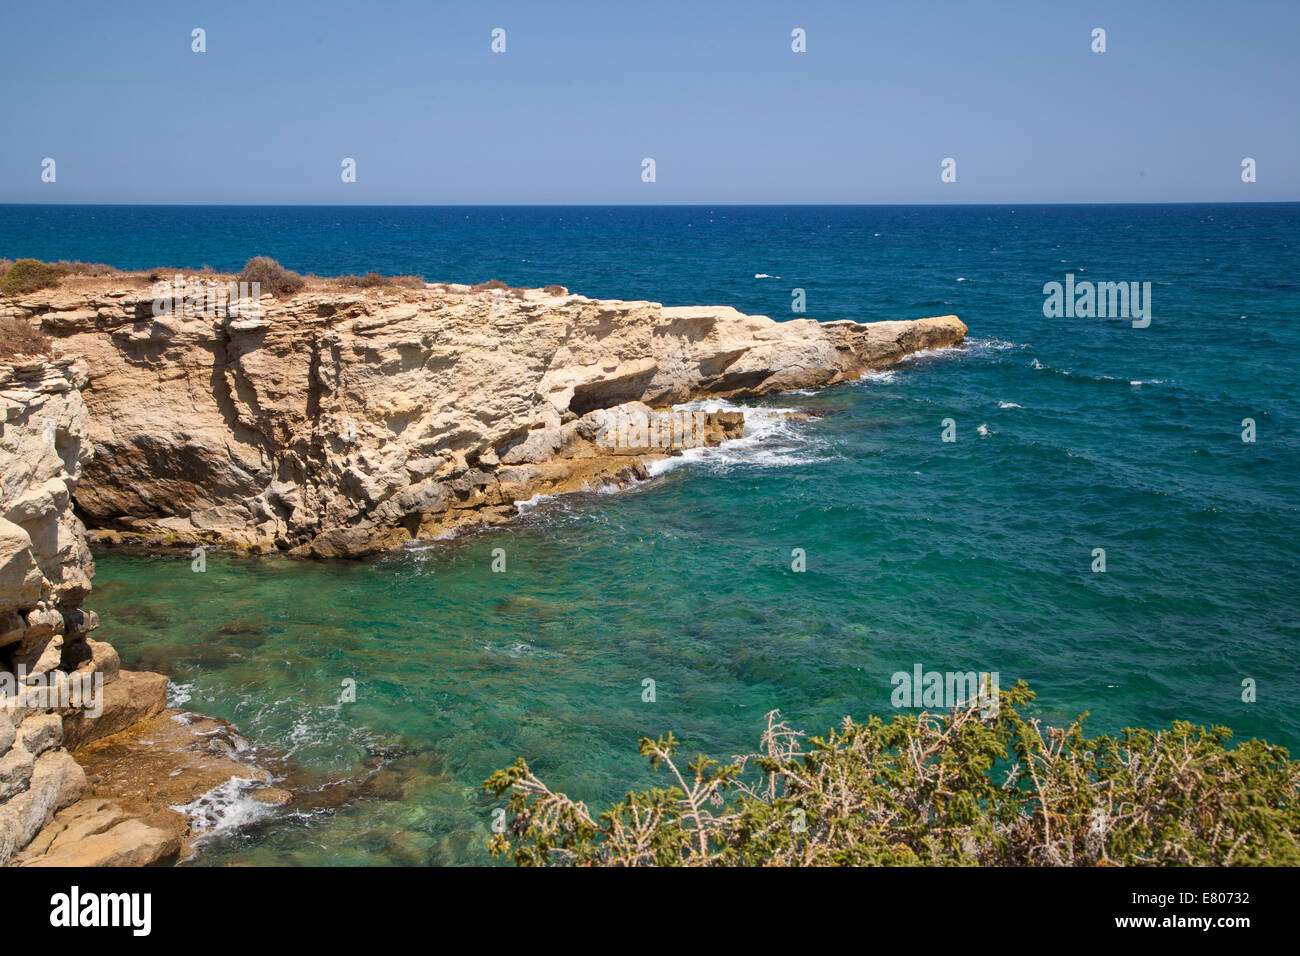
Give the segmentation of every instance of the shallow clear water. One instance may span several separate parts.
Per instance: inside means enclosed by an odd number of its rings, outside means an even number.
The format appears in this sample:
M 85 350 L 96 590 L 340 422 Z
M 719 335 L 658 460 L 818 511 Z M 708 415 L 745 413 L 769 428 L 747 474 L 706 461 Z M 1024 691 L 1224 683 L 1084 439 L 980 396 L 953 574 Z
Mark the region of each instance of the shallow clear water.
M 103 632 L 131 665 L 168 672 L 194 709 L 229 719 L 267 752 L 290 752 L 312 781 L 353 780 L 343 804 L 264 820 L 211 841 L 200 862 L 458 863 L 482 861 L 494 802 L 477 791 L 486 774 L 522 755 L 554 786 L 599 805 L 650 779 L 634 749 L 637 736 L 674 730 L 688 748 L 722 757 L 753 747 L 771 707 L 807 730 L 823 730 L 843 715 L 890 714 L 891 673 L 902 669 L 987 670 L 1032 683 L 1042 716 L 1063 721 L 1087 709 L 1094 732 L 1182 719 L 1225 725 L 1293 747 L 1300 743 L 1300 593 L 1295 586 L 1298 552 L 1297 256 L 1300 206 L 1115 207 L 698 207 L 579 209 L 259 209 L 0 207 L 0 255 L 227 268 L 263 251 L 300 270 L 417 272 L 431 279 L 561 283 L 590 295 L 720 304 L 787 318 L 792 287 L 807 289 L 810 317 L 875 319 L 958 312 L 972 329 L 968 347 L 921 357 L 862 382 L 751 402 L 751 439 L 673 468 L 631 491 L 541 501 L 517 525 L 366 562 L 333 563 L 209 556 L 206 574 L 191 573 L 189 558 L 101 554 L 94 598 Z M 1042 285 L 1070 271 L 1080 279 L 1153 282 L 1153 321 L 1146 330 L 1119 319 L 1044 318 Z M 807 422 L 773 420 L 762 407 L 825 412 Z M 1258 702 L 1241 702 L 1242 678 L 1258 681 Z M 337 703 L 347 678 L 357 681 L 357 703 Z M 806 549 L 807 572 L 791 571 L 791 549 Z M 940 442 L 943 418 L 956 420 L 957 442 Z M 1106 548 L 1107 573 L 1090 571 L 1095 547 Z M 496 547 L 507 550 L 507 573 L 490 572 Z M 1240 440 L 1245 417 L 1257 421 L 1258 441 Z M 642 679 L 656 681 L 657 701 L 642 702 Z

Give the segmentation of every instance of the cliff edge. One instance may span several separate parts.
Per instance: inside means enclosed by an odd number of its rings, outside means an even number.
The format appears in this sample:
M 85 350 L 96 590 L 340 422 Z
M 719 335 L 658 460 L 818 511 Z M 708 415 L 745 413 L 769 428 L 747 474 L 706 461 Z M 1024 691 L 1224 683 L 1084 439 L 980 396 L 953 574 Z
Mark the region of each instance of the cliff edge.
M 746 397 L 855 379 L 917 351 L 961 344 L 967 328 L 956 316 L 873 323 L 800 319 L 780 322 L 722 307 L 666 307 L 656 303 L 597 300 L 563 291 L 446 286 L 348 289 L 318 278 L 290 297 L 259 296 L 254 314 L 212 307 L 209 293 L 233 276 L 151 276 L 69 278 L 62 288 L 0 298 L 0 312 L 38 325 L 65 353 L 83 355 L 90 374 L 84 393 L 96 456 L 86 464 L 76 502 L 101 539 L 213 544 L 327 556 L 364 555 L 469 524 L 510 520 L 517 500 L 636 479 L 649 461 L 743 433 L 739 413 L 674 411 L 674 406 L 697 399 Z

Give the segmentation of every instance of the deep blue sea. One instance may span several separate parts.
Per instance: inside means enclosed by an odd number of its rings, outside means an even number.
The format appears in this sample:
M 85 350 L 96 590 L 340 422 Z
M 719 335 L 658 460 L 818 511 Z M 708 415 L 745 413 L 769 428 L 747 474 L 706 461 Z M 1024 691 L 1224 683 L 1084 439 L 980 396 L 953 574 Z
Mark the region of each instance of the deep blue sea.
M 805 289 L 808 318 L 878 320 L 956 313 L 971 327 L 967 347 L 923 356 L 859 382 L 750 402 L 751 436 L 623 492 L 543 500 L 516 525 L 361 563 L 211 557 L 202 576 L 183 558 L 101 554 L 91 605 L 128 664 L 167 672 L 185 706 L 232 720 L 265 754 L 291 754 L 296 782 L 320 793 L 286 814 L 232 800 L 198 863 L 481 863 L 495 803 L 477 790 L 488 773 L 522 755 L 553 786 L 599 806 L 652 779 L 636 754 L 637 737 L 674 730 L 688 749 L 722 757 L 752 749 L 773 707 L 798 727 L 821 732 L 844 715 L 891 714 L 891 675 L 898 670 L 997 671 L 1003 686 L 1024 678 L 1038 693 L 1037 714 L 1059 724 L 1086 710 L 1094 733 L 1185 719 L 1300 747 L 1300 374 L 1299 205 L 323 208 L 0 206 L 0 256 L 101 261 L 120 267 L 236 267 L 263 253 L 302 273 L 414 273 L 435 281 L 561 284 L 589 296 L 729 306 L 790 319 L 793 288 Z M 1152 321 L 1044 316 L 1044 285 L 1070 273 L 1079 281 L 1150 282 Z M 770 416 L 769 409 L 810 409 L 824 415 L 795 423 Z M 508 550 L 508 574 L 489 572 L 494 547 Z M 357 702 L 337 702 L 346 679 L 357 681 Z M 806 551 L 807 571 L 791 570 L 794 548 Z M 954 420 L 956 442 L 941 442 L 944 418 Z M 1106 572 L 1093 572 L 1095 548 L 1105 549 Z M 655 680 L 656 701 L 642 701 L 644 679 Z M 1243 702 L 1243 680 L 1255 681 L 1257 699 Z M 1243 419 L 1254 420 L 1255 441 L 1243 441 Z

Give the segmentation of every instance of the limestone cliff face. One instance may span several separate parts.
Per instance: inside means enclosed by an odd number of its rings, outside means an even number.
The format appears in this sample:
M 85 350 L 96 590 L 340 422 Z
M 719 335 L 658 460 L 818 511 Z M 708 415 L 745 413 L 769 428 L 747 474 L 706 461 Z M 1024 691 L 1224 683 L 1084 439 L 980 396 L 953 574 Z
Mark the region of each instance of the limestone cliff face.
M 955 316 L 885 323 L 774 321 L 722 307 L 674 308 L 528 290 L 476 292 L 464 286 L 346 290 L 322 279 L 285 301 L 263 296 L 258 314 L 162 312 L 145 277 L 115 276 L 105 279 L 69 279 L 64 289 L 0 298 L 0 313 L 38 324 L 57 341 L 55 357 L 0 364 L 0 865 L 126 865 L 175 861 L 194 837 L 186 820 L 170 809 L 235 776 L 259 781 L 268 803 L 290 798 L 264 772 L 230 760 L 230 726 L 165 710 L 166 677 L 121 670 L 113 648 L 89 638 L 98 618 L 83 608 L 94 567 L 74 504 L 106 535 L 343 555 L 363 554 L 468 523 L 508 520 L 520 499 L 644 476 L 647 461 L 743 435 L 742 414 L 671 409 L 698 398 L 751 396 L 854 379 L 916 351 L 960 344 L 967 329 Z M 87 678 L 103 681 L 93 708 L 49 692 Z
M 87 638 L 98 621 L 80 606 L 90 589 L 93 566 L 80 521 L 72 513 L 71 496 L 92 449 L 87 439 L 86 409 L 77 388 L 86 382 L 85 363 L 63 359 L 55 361 L 34 360 L 18 365 L 0 364 L 0 763 L 0 865 L 26 846 L 57 812 L 78 800 L 86 787 L 86 775 L 63 746 L 63 704 L 85 700 L 68 687 L 72 680 L 117 666 L 110 648 Z
M 167 681 L 163 675 L 122 670 L 114 648 L 88 636 L 99 625 L 95 613 L 81 607 L 91 589 L 93 562 L 72 500 L 93 450 L 88 437 L 87 410 L 79 390 L 89 381 L 84 359 L 56 356 L 0 364 L 0 865 L 137 865 L 177 861 L 194 838 L 187 817 L 170 809 L 236 776 L 268 783 L 269 774 L 226 757 L 231 729 L 220 722 L 165 710 Z
M 66 358 L 55 361 L 35 361 L 18 365 L 0 365 L 0 523 L 0 653 L 9 658 L 3 663 L 24 664 L 33 676 L 56 670 L 64 659 L 90 659 L 85 649 L 86 636 L 95 625 L 94 616 L 79 609 L 90 589 L 93 566 L 81 523 L 72 512 L 71 497 L 92 450 L 88 437 L 86 408 L 78 389 L 87 382 L 86 363 Z
M 320 280 L 287 300 L 262 295 L 260 316 L 159 314 L 149 284 L 114 277 L 0 301 L 0 307 L 40 325 L 65 352 L 85 356 L 90 435 L 99 452 L 88 466 L 76 499 L 83 514 L 108 538 L 120 533 L 333 555 L 369 553 L 466 523 L 507 520 L 517 499 L 628 480 L 654 458 L 740 434 L 739 416 L 708 415 L 684 438 L 665 428 L 641 446 L 607 440 L 611 416 L 647 415 L 698 398 L 752 396 L 852 379 L 918 350 L 959 344 L 967 329 L 955 316 L 886 323 L 775 321 L 722 307 L 667 308 L 651 302 L 604 301 L 534 290 L 473 291 L 463 286 L 345 290 Z

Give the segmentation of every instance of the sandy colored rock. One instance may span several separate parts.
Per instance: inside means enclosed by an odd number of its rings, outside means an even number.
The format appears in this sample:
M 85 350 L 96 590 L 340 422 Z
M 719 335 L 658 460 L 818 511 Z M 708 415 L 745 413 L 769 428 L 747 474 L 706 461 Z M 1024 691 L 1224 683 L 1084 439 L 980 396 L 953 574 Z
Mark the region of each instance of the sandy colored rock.
M 61 717 L 55 714 L 41 714 L 28 717 L 18 728 L 18 739 L 22 747 L 32 754 L 38 756 L 53 748 L 60 746 L 63 734 Z
M 0 517 L 0 608 L 6 611 L 33 605 L 41 598 L 43 578 L 32 550 L 32 543 L 26 532 L 19 526 Z M 15 629 L 6 634 L 6 641 L 12 643 Z
M 134 723 L 127 731 L 97 740 L 76 753 L 95 797 L 112 801 L 113 806 L 149 827 L 174 834 L 181 858 L 186 857 L 196 836 L 187 817 L 173 808 L 187 805 L 234 779 L 247 781 L 253 797 L 276 807 L 288 801 L 287 791 L 270 787 L 271 774 L 243 758 L 250 745 L 226 722 L 170 708 L 149 719 Z M 258 797 L 264 790 L 275 791 Z
M 88 638 L 100 623 L 95 612 L 79 606 L 89 591 L 93 565 L 82 526 L 72 511 L 72 497 L 91 449 L 80 390 L 88 382 L 83 363 L 57 355 L 16 366 L 0 364 L 0 591 L 0 865 L 132 866 L 175 862 L 192 837 L 187 818 L 164 802 L 224 783 L 233 775 L 258 773 L 228 756 L 232 732 L 218 724 L 167 724 L 170 734 L 130 738 L 131 731 L 157 717 L 165 705 L 167 682 L 163 675 L 121 671 L 118 655 L 108 644 Z M 116 779 L 90 758 L 107 798 L 124 791 L 124 803 L 97 796 L 79 800 L 87 786 L 86 771 L 61 745 L 80 747 L 105 740 L 117 766 L 130 770 Z M 102 713 L 70 687 L 89 688 L 102 681 Z M 73 322 L 94 318 L 74 311 L 63 313 Z M 63 309 L 67 301 L 54 299 L 48 307 Z
M 120 671 L 116 680 L 104 683 L 102 713 L 99 717 L 92 717 L 81 711 L 70 713 L 63 717 L 63 744 L 71 750 L 78 751 L 94 741 L 119 733 L 142 721 L 146 721 L 160 713 L 166 705 L 167 679 L 163 675 L 147 672 Z
M 118 867 L 164 865 L 174 864 L 179 858 L 181 843 L 177 833 L 168 829 L 150 826 L 137 819 L 124 817 L 120 810 L 110 810 L 81 821 L 76 829 L 71 828 L 54 839 L 48 849 L 41 853 L 28 855 L 18 861 L 18 865 L 41 867 Z
M 86 787 L 86 773 L 66 751 L 56 750 L 44 754 L 37 759 L 27 788 L 0 805 L 0 865 L 7 863 L 16 852 L 27 845 L 51 820 L 55 812 L 79 799 Z
M 106 684 L 117 679 L 121 671 L 120 657 L 114 648 L 106 642 L 86 640 L 89 657 L 84 663 L 79 665 L 78 671 L 101 674 Z
M 10 748 L 0 757 L 0 801 L 6 800 L 26 789 L 35 768 L 35 755 L 19 744 Z
M 73 357 L 55 357 L 22 365 L 0 364 L 0 395 L 3 399 L 3 428 L 0 432 L 0 611 L 16 608 L 29 610 L 38 603 L 58 614 L 77 609 L 89 590 L 93 566 L 80 520 L 72 513 L 71 498 L 93 449 L 88 437 L 87 412 L 80 390 L 90 381 L 85 363 Z M 0 300 L 0 315 L 8 310 Z
M 967 329 L 955 316 L 883 323 L 778 321 L 720 306 L 665 307 L 651 302 L 601 300 L 529 290 L 474 292 L 467 287 L 346 289 L 320 279 L 289 299 L 263 297 L 261 315 L 154 315 L 154 291 L 132 277 L 112 276 L 13 298 L 11 312 L 43 327 L 68 353 L 80 353 L 95 372 L 83 389 L 91 437 L 102 452 L 89 463 L 75 497 L 103 542 L 216 543 L 255 550 L 281 549 L 332 557 L 365 554 L 466 525 L 508 520 L 516 500 L 632 480 L 648 461 L 682 451 L 674 443 L 606 449 L 591 440 L 591 415 L 637 404 L 662 412 L 691 399 L 746 397 L 848 381 L 919 350 L 960 344 Z M 716 419 L 704 442 L 722 441 L 728 428 Z

